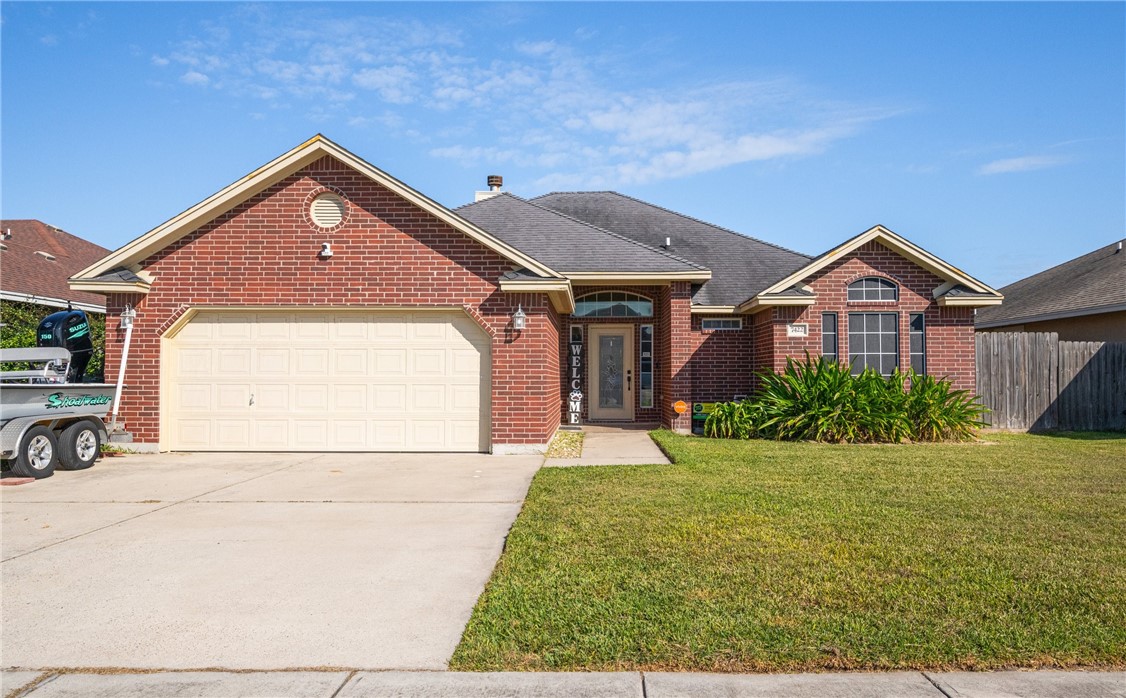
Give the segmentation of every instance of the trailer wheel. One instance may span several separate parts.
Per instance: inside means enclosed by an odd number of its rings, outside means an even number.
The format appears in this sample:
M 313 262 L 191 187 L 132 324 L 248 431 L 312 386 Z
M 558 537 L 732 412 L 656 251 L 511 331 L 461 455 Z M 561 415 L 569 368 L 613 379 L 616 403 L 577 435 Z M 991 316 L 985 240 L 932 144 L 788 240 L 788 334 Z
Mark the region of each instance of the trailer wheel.
M 96 461 L 100 454 L 100 437 L 96 427 L 90 420 L 84 420 L 75 423 L 66 428 L 59 437 L 59 468 L 65 470 L 79 470 L 91 467 Z
M 39 425 L 28 430 L 21 441 L 16 457 L 12 462 L 12 471 L 19 476 L 40 479 L 52 476 L 58 460 L 58 442 L 53 432 L 45 426 Z

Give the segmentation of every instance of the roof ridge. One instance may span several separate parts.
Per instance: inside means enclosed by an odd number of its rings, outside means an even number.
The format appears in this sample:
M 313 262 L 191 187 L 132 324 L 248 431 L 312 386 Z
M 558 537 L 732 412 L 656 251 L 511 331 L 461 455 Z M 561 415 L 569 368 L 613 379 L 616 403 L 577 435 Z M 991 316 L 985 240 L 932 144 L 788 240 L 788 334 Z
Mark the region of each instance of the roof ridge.
M 535 198 L 541 198 L 555 194 L 610 194 L 642 204 L 653 208 L 712 228 L 723 232 L 753 241 L 812 260 L 814 257 L 753 236 L 744 234 L 734 230 L 708 222 L 680 212 L 669 209 L 635 197 L 610 190 L 603 191 L 575 192 L 550 192 Z
M 1053 266 L 1017 280 L 1003 288 L 1008 288 L 1013 286 L 1042 276 L 1066 266 L 1072 264 L 1103 251 L 1121 242 L 1126 243 L 1126 238 L 1113 241 L 1088 252 L 1062 262 Z
M 550 213 L 572 221 L 615 238 L 625 241 L 652 252 L 656 253 L 701 270 L 708 271 L 708 268 L 673 254 L 667 251 L 647 245 L 641 242 L 617 233 L 604 229 L 561 212 L 523 198 L 504 192 L 523 202 Z

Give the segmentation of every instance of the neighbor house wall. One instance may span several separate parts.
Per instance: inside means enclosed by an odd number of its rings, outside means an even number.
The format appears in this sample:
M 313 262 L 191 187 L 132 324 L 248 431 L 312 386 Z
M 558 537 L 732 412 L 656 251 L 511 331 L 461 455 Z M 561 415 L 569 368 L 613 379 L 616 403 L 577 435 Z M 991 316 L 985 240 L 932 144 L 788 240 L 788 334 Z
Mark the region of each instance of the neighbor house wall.
M 985 328 L 978 328 L 978 332 L 1057 332 L 1060 341 L 1097 341 L 1126 342 L 1126 311 L 1119 311 L 1044 321 Z
M 193 306 L 278 307 L 420 308 L 431 307 L 463 308 L 491 335 L 492 387 L 491 439 L 493 444 L 544 444 L 559 424 L 558 342 L 559 319 L 544 294 L 501 294 L 497 279 L 512 268 L 511 262 L 340 162 L 325 156 L 143 261 L 142 266 L 155 278 L 149 295 L 108 295 L 108 314 L 117 316 L 127 301 L 138 309 L 120 413 L 136 442 L 155 444 L 159 441 L 161 336 L 177 318 Z M 325 233 L 305 221 L 305 211 L 311 198 L 332 188 L 349 200 L 349 217 L 340 229 Z M 106 343 L 106 376 L 116 377 L 124 332 L 109 331 Z M 520 303 L 528 317 L 528 330 L 513 332 L 510 317 Z M 331 241 L 335 255 L 325 260 L 317 255 L 323 242 Z

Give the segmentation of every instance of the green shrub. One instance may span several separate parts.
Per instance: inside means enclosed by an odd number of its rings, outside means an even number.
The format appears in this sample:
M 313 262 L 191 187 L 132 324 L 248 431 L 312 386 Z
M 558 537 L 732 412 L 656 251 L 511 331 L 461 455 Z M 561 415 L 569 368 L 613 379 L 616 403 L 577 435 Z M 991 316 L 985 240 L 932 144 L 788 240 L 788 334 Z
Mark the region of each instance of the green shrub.
M 705 436 L 744 439 L 755 436 L 779 440 L 808 440 L 826 442 L 881 442 L 960 440 L 973 437 L 982 423 L 981 418 L 985 410 L 967 391 L 952 390 L 949 382 L 908 372 L 885 377 L 870 369 L 854 377 L 846 366 L 820 358 L 812 360 L 807 353 L 803 362 L 789 358 L 784 372 L 763 371 L 760 375 L 760 388 L 748 401 L 718 404 L 705 423 Z

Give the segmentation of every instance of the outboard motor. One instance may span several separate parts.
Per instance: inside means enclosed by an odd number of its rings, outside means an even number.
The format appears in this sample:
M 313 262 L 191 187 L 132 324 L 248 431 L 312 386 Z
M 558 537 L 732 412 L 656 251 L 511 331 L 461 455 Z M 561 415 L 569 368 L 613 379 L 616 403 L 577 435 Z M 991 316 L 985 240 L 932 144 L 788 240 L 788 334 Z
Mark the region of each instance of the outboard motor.
M 68 310 L 51 314 L 42 320 L 37 329 L 37 347 L 61 347 L 70 351 L 72 356 L 69 370 L 66 377 L 68 383 L 79 383 L 93 355 L 93 345 L 89 320 L 83 310 Z

